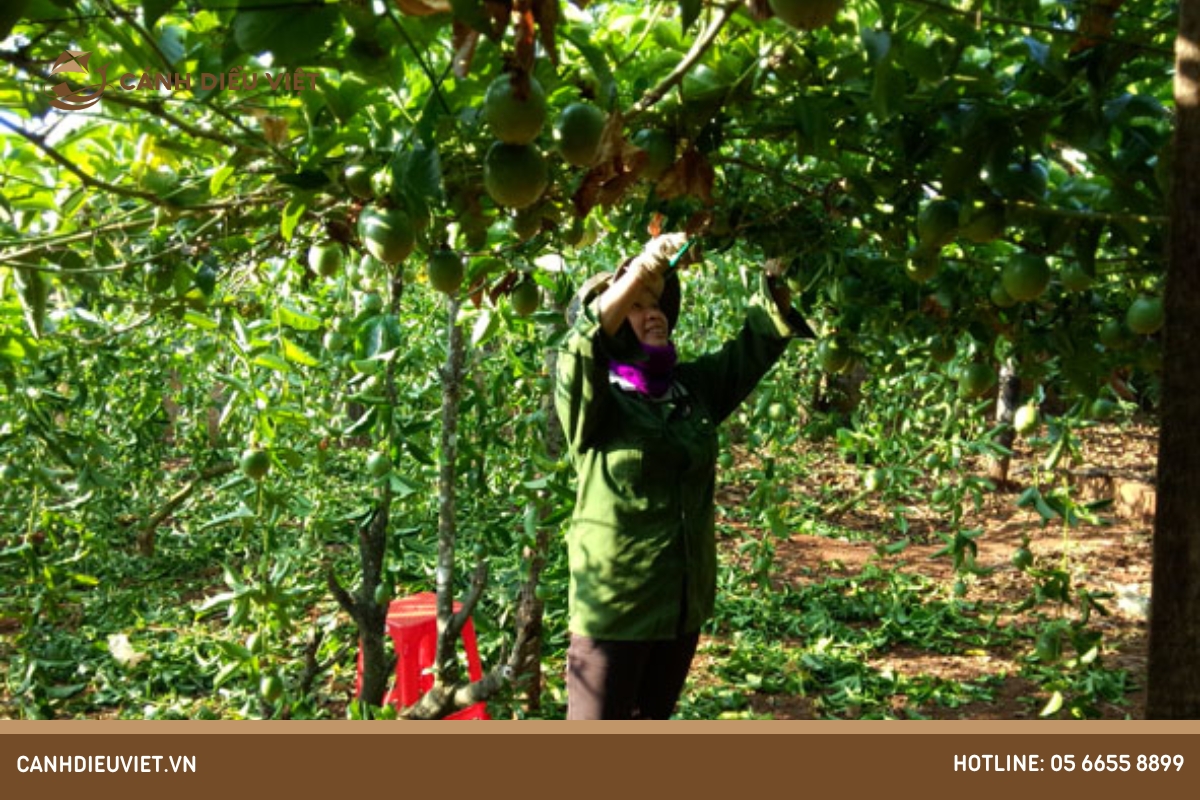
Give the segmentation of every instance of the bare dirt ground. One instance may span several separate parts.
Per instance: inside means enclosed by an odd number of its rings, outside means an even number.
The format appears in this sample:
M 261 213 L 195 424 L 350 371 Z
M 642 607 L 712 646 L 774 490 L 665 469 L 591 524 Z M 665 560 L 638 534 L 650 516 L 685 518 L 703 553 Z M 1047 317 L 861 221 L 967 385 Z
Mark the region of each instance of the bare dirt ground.
M 986 573 L 969 577 L 969 600 L 1008 610 L 1007 624 L 1034 621 L 1030 613 L 1014 609 L 1030 592 L 1030 578 L 1012 566 L 1012 556 L 1026 535 L 1037 565 L 1069 565 L 1073 589 L 1114 595 L 1103 602 L 1110 615 L 1093 615 L 1091 625 L 1103 632 L 1103 663 L 1127 671 L 1129 689 L 1122 704 L 1104 703 L 1098 710 L 1104 719 L 1144 718 L 1147 635 L 1157 442 L 1156 430 L 1145 424 L 1101 425 L 1082 432 L 1084 463 L 1063 464 L 1042 491 L 1067 480 L 1083 501 L 1112 499 L 1098 514 L 1101 524 L 1082 523 L 1065 531 L 1060 521 L 1045 526 L 1034 509 L 1017 507 L 1017 498 L 1032 482 L 1031 464 L 1045 455 L 1045 449 L 1034 451 L 1018 439 L 1010 471 L 1012 484 L 987 495 L 981 509 L 967 509 L 963 528 L 982 528 L 976 562 Z M 871 496 L 849 505 L 832 520 L 849 532 L 842 538 L 796 535 L 776 543 L 776 583 L 798 585 L 827 577 L 856 575 L 872 560 L 880 566 L 914 572 L 950 587 L 959 580 L 950 557 L 932 557 L 945 543 L 935 535 L 941 521 L 933 511 L 914 509 L 909 519 L 911 544 L 896 556 L 877 553 L 878 532 L 889 530 L 891 506 Z M 1025 652 L 1007 648 L 948 655 L 898 647 L 868 663 L 874 668 L 899 674 L 969 681 L 988 676 L 1001 677 L 991 700 L 952 708 L 931 705 L 918 710 L 932 719 L 1035 719 L 1046 700 L 1046 691 L 1018 674 Z M 828 443 L 807 483 L 842 487 L 848 499 L 860 491 L 860 474 Z M 756 695 L 751 701 L 753 711 L 780 719 L 811 719 L 819 716 L 810 697 Z M 747 487 L 734 484 L 721 490 L 720 504 L 729 507 L 744 497 Z M 705 681 L 704 642 L 695 668 L 696 680 Z M 722 557 L 737 560 L 730 541 Z M 898 712 L 907 698 L 896 697 Z

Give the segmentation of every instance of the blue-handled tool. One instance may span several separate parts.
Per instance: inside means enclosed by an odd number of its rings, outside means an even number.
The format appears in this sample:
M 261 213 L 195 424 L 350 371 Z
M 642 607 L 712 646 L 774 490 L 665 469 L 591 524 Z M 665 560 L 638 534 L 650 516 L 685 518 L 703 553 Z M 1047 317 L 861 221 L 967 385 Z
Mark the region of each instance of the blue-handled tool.
M 682 247 L 668 263 L 668 273 L 675 271 L 679 262 L 696 240 L 695 238 L 689 238 Z

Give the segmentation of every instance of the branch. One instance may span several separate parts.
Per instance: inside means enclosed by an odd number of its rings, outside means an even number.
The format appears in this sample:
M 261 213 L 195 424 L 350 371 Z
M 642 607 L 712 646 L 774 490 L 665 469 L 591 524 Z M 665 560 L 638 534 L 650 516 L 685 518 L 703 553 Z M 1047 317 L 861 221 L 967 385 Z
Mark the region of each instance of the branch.
M 143 556 L 154 556 L 154 533 L 161 523 L 187 500 L 201 484 L 234 471 L 236 467 L 235 462 L 225 462 L 203 470 L 198 476 L 176 493 L 154 513 L 148 519 L 139 532 L 137 538 L 139 550 Z
M 357 604 L 346 589 L 342 586 L 333 571 L 332 567 L 326 567 L 326 580 L 327 586 L 339 605 L 356 623 L 360 631 L 364 629 Z
M 304 650 L 304 670 L 298 687 L 300 696 L 308 695 L 317 676 L 326 667 L 317 660 L 317 655 L 324 638 L 324 631 L 320 628 L 315 628 L 312 632 Z
M 1055 27 L 1047 24 L 1042 24 L 1019 19 L 982 13 L 978 8 L 960 9 L 932 0 L 902 0 L 908 4 L 922 6 L 940 12 L 967 17 L 975 21 L 977 27 L 982 21 L 1003 26 L 1016 27 L 1076 39 L 1081 36 L 1078 30 Z M 1090 34 L 1089 37 L 1103 43 L 1125 44 L 1145 51 L 1170 56 L 1174 55 L 1171 50 L 1109 36 Z
M 505 662 L 486 673 L 479 681 L 449 685 L 437 683 L 414 704 L 401 710 L 398 716 L 402 719 L 439 719 L 489 699 L 511 682 L 516 674 L 518 661 L 525 648 L 527 636 L 524 627 L 518 627 L 517 637 L 511 654 Z
M 1008 201 L 1017 208 L 1047 215 L 1071 219 L 1115 223 L 1128 222 L 1159 225 L 1165 227 L 1170 220 L 1167 216 L 1068 209 L 1041 205 L 1033 202 L 1016 200 L 1018 201 Z
M 271 152 L 271 149 L 244 142 L 239 142 L 219 133 L 202 129 L 164 110 L 161 100 L 143 101 L 132 97 L 127 93 L 110 93 L 105 94 L 104 102 L 138 109 L 159 118 L 183 132 L 193 137 L 213 141 L 234 148 L 243 148 L 255 152 Z M 18 54 L 0 52 L 0 59 L 38 77 L 44 82 L 50 82 L 52 77 L 37 67 L 36 63 Z M 204 106 L 210 110 L 217 112 L 217 106 Z M 292 163 L 285 158 L 286 163 Z
M 702 57 L 704 53 L 713 43 L 717 35 L 741 5 L 741 2 L 731 2 L 720 8 L 718 15 L 704 32 L 693 44 L 692 48 L 674 70 L 656 86 L 646 92 L 643 96 L 625 115 L 626 123 L 644 112 L 664 97 L 669 90 L 682 80 L 687 71 Z
M 387 16 L 400 33 L 413 53 L 418 64 L 426 75 L 443 110 L 447 114 L 451 113 L 451 108 L 441 90 L 441 82 L 434 73 L 421 52 L 404 27 L 396 17 L 390 6 L 385 6 Z
M 148 227 L 153 224 L 153 220 L 149 218 L 142 220 L 109 223 L 72 234 L 58 234 L 39 237 L 24 237 L 18 240 L 0 241 L 0 247 L 17 244 L 28 245 L 55 244 L 63 244 L 90 239 L 101 233 L 116 232 L 131 230 Z M 32 247 L 12 255 L 13 258 L 22 257 L 41 249 Z
M 110 1 L 104 3 L 114 14 L 131 27 L 143 38 L 145 44 L 149 46 L 168 70 L 172 70 L 173 66 L 161 49 L 155 39 L 140 23 L 132 14 Z
M 44 136 L 33 134 L 21 127 L 10 122 L 5 117 L 0 117 L 0 124 L 16 133 L 40 149 L 58 164 L 77 176 L 86 186 L 126 197 L 142 199 L 157 205 L 167 205 L 170 203 L 153 193 L 124 187 L 102 181 L 90 175 L 77 166 L 56 150 L 45 143 Z
M 453 615 L 447 629 L 453 632 L 453 639 L 457 639 L 468 619 L 472 615 L 486 585 L 488 574 L 488 565 L 485 558 L 479 558 L 476 562 L 475 569 L 469 590 L 462 602 L 460 610 Z
M 54 161 L 78 177 L 85 186 L 120 196 L 144 200 L 156 206 L 180 208 L 177 203 L 153 193 L 121 186 L 103 181 L 88 174 L 52 147 L 45 143 L 45 137 L 30 132 L 0 116 L 0 124 L 21 136 L 44 152 Z M 189 211 L 206 211 L 245 206 L 248 198 L 256 195 L 249 195 L 244 197 L 222 202 L 181 207 Z M 269 196 L 272 192 L 269 188 L 255 194 L 259 196 Z
M 96 274 L 108 274 L 122 271 L 130 267 L 137 266 L 152 262 L 167 254 L 184 250 L 191 246 L 190 239 L 184 239 L 182 242 L 155 252 L 144 258 L 112 264 L 107 266 L 66 270 L 56 266 L 52 267 L 43 265 L 25 264 L 12 260 L 36 254 L 47 248 L 35 247 L 5 255 L 0 266 L 24 267 L 42 272 L 66 276 L 74 276 Z M 190 233 L 193 239 L 224 218 L 224 214 L 216 214 Z M 94 232 L 90 231 L 81 238 L 94 238 Z M 62 241 L 75 240 L 79 236 L 63 237 Z

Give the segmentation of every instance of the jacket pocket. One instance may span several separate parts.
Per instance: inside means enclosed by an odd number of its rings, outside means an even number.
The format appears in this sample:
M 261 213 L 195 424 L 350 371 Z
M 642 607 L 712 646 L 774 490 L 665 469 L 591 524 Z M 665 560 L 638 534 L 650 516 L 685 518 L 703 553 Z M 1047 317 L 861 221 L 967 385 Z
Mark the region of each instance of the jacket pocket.
M 638 495 L 644 491 L 644 449 L 626 447 L 607 450 L 604 455 L 604 476 L 610 490 L 622 496 Z

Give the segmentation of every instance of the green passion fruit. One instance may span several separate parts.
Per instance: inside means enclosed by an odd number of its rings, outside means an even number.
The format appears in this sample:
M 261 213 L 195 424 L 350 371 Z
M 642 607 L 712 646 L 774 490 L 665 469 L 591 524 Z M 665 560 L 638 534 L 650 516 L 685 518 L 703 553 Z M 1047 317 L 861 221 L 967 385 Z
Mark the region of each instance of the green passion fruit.
M 358 232 L 363 245 L 370 254 L 380 261 L 390 264 L 395 264 L 404 260 L 412 251 L 415 245 L 415 231 L 410 217 L 401 209 L 383 209 L 376 206 L 368 206 L 361 211 L 358 221 Z
M 937 274 L 940 264 L 940 256 L 937 250 L 931 250 L 924 247 L 918 247 L 910 255 L 905 264 L 905 275 L 910 279 L 918 283 L 927 282 Z
M 391 470 L 391 461 L 385 454 L 378 452 L 374 452 L 368 458 L 366 464 L 367 471 L 371 477 L 378 479 L 382 478 L 388 474 Z
M 269 472 L 271 464 L 269 455 L 266 451 L 256 448 L 249 448 L 243 452 L 239 464 L 242 471 L 246 476 L 256 481 L 261 481 Z
M 655 129 L 648 128 L 637 131 L 631 142 L 646 153 L 646 160 L 641 175 L 650 180 L 658 180 L 671 167 L 675 160 L 675 145 L 673 139 L 668 133 Z
M 959 234 L 973 243 L 981 244 L 993 241 L 1001 236 L 1005 230 L 1006 218 L 1004 206 L 998 203 L 989 203 L 978 206 L 964 206 L 960 213 L 959 226 Z
M 497 142 L 490 147 L 485 157 L 484 168 L 484 187 L 489 196 L 499 205 L 518 209 L 531 205 L 541 197 L 548 184 L 548 169 L 544 158 L 537 148 L 531 145 L 520 145 Z
M 835 20 L 844 4 L 844 0 L 768 0 L 772 10 L 785 24 L 796 29 L 810 31 L 825 27 Z
M 431 255 L 427 266 L 427 275 L 430 285 L 438 291 L 448 295 L 457 292 L 463 282 L 465 271 L 463 259 L 454 251 L 446 250 L 438 250 Z
M 526 279 L 517 284 L 512 290 L 509 297 L 509 301 L 514 313 L 522 317 L 528 317 L 536 311 L 540 304 L 540 292 L 537 285 L 534 281 Z
M 932 249 L 941 247 L 953 240 L 958 229 L 960 210 L 960 206 L 956 201 L 948 199 L 935 199 L 928 202 L 920 211 L 917 221 L 917 230 L 918 238 L 922 245 Z
M 852 359 L 851 347 L 841 337 L 831 337 L 823 339 L 818 343 L 816 352 L 818 363 L 825 372 L 833 374 L 842 372 L 850 366 Z
M 1040 424 L 1040 415 L 1037 406 L 1027 404 L 1018 408 L 1014 415 L 1013 425 L 1016 432 L 1023 436 L 1027 436 L 1035 432 L 1038 428 Z
M 342 248 L 336 242 L 328 241 L 312 245 L 308 252 L 308 264 L 315 272 L 324 277 L 330 277 L 340 273 L 344 263 Z
M 959 396 L 965 399 L 974 399 L 982 396 L 995 385 L 997 378 L 995 371 L 991 366 L 982 362 L 974 362 L 964 367 L 959 376 L 958 389 Z
M 1018 301 L 1028 301 L 1036 299 L 1044 292 L 1050 282 L 1050 270 L 1045 258 L 1031 254 L 1023 253 L 1015 256 L 1006 263 L 1001 273 L 1001 281 L 1005 290 L 1013 298 Z
M 356 198 L 368 200 L 374 198 L 374 188 L 372 184 L 372 170 L 361 164 L 352 164 L 347 166 L 343 174 L 343 182 L 350 194 Z
M 1125 320 L 1129 330 L 1136 334 L 1149 335 L 1157 332 L 1163 326 L 1165 317 L 1162 297 L 1142 297 L 1135 299 L 1128 307 Z
M 606 120 L 604 113 L 597 106 L 584 102 L 569 104 L 561 113 L 556 122 L 554 135 L 559 151 L 566 162 L 574 166 L 583 167 L 591 166 L 596 159 Z
M 526 81 L 516 74 L 507 73 L 494 80 L 486 92 L 483 107 L 483 116 L 495 137 L 503 143 L 514 145 L 528 145 L 536 139 L 544 127 L 546 116 L 546 100 L 544 90 L 536 78 L 529 76 Z

